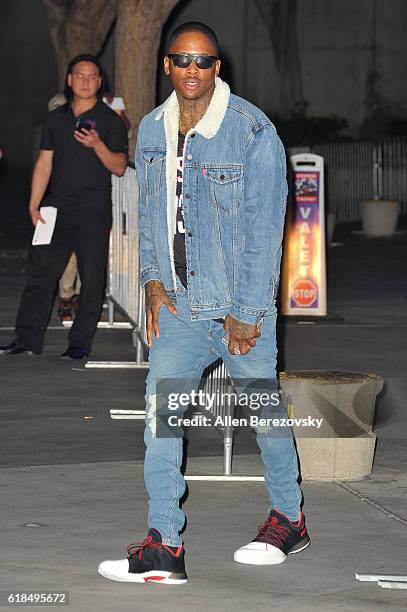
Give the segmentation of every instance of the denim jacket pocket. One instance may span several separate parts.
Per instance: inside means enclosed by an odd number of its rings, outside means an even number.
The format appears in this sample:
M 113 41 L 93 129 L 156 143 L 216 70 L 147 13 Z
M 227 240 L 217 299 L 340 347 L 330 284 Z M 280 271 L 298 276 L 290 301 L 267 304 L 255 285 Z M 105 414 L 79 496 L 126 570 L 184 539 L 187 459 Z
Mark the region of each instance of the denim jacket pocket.
M 243 182 L 243 164 L 227 164 L 218 166 L 210 165 L 204 166 L 203 172 L 211 204 L 224 210 L 228 210 L 239 205 L 241 199 L 241 195 Z
M 148 195 L 151 195 L 158 193 L 161 188 L 164 174 L 164 166 L 166 154 L 165 149 L 160 149 L 151 147 L 142 149 L 142 158 L 144 170 L 145 182 Z

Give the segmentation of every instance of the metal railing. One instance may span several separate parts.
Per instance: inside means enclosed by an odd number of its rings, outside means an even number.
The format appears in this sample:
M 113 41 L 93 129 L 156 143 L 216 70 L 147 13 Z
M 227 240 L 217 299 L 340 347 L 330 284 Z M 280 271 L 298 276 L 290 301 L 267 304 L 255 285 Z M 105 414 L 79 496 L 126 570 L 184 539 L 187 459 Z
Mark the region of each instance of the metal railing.
M 108 296 L 116 305 L 124 310 L 127 317 L 133 325 L 137 325 L 139 306 L 139 279 L 138 228 L 138 187 L 134 169 L 129 166 L 121 179 L 113 175 L 112 181 L 113 219 L 110 241 L 108 279 Z
M 397 200 L 401 202 L 401 210 L 405 215 L 407 212 L 407 140 L 400 139 L 393 141 L 388 141 L 382 142 L 379 149 L 380 153 L 378 160 L 379 178 L 378 193 L 379 197 L 391 200 Z
M 133 328 L 133 344 L 136 349 L 136 363 L 140 365 L 146 364 L 146 353 L 147 349 L 143 292 L 140 287 L 139 280 L 138 207 L 139 192 L 134 167 L 129 165 L 123 177 L 112 176 L 113 221 L 110 241 L 108 271 L 108 288 L 107 295 L 109 303 L 109 323 L 114 325 L 114 310 L 117 309 L 131 324 Z
M 216 417 L 221 417 L 222 425 L 216 426 L 223 436 L 224 454 L 224 467 L 223 472 L 226 477 L 232 474 L 232 460 L 234 429 L 228 417 L 234 418 L 235 407 L 232 402 L 225 401 L 221 401 L 222 396 L 225 400 L 234 389 L 232 381 L 228 374 L 224 362 L 219 358 L 204 370 L 202 377 L 205 396 L 215 398 L 212 406 L 207 405 L 205 408 L 215 419 L 216 424 Z

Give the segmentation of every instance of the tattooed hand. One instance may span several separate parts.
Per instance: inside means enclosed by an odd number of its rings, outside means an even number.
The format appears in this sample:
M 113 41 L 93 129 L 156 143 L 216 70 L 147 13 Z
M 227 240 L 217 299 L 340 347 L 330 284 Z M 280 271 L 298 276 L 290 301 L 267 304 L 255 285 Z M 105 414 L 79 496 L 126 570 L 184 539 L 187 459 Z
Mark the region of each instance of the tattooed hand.
M 247 354 L 250 350 L 256 346 L 256 340 L 261 334 L 257 324 L 248 324 L 233 318 L 231 315 L 227 315 L 224 324 L 224 329 L 229 331 L 229 346 L 228 344 L 229 351 L 232 355 L 236 354 L 236 350 L 237 348 L 242 355 Z
M 159 328 L 158 321 L 159 311 L 163 303 L 172 314 L 176 314 L 176 309 L 170 300 L 163 284 L 157 280 L 151 280 L 146 283 L 145 288 L 145 299 L 146 321 L 147 340 L 149 348 L 151 348 L 153 331 L 157 338 L 159 338 Z

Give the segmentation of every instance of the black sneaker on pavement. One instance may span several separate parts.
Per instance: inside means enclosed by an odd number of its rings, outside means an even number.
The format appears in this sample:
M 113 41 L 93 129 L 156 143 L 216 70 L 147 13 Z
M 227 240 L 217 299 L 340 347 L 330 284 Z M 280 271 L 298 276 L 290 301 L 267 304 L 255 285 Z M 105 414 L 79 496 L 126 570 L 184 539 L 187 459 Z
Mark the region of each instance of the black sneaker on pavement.
M 71 345 L 69 345 L 67 349 L 62 355 L 62 359 L 75 359 L 77 360 L 82 359 L 88 357 L 89 352 L 85 349 L 84 348 Z
M 120 560 L 108 560 L 101 563 L 98 568 L 98 573 L 111 580 L 122 582 L 135 582 L 139 583 L 154 582 L 165 584 L 183 584 L 187 582 L 184 557 L 185 553 L 183 546 L 171 547 L 163 544 L 160 532 L 155 529 L 150 529 L 147 538 L 141 543 L 127 546 L 128 558 Z
M 16 340 L 5 346 L 0 346 L 0 354 L 5 355 L 14 355 L 21 354 L 25 353 L 32 356 L 35 352 L 32 351 L 18 342 L 20 341 Z
M 298 553 L 310 545 L 310 541 L 305 524 L 303 513 L 297 523 L 292 522 L 284 515 L 273 508 L 264 524 L 259 527 L 258 533 L 252 542 L 235 551 L 234 556 L 234 560 L 240 563 L 258 565 L 269 565 L 283 563 L 286 559 L 288 554 Z

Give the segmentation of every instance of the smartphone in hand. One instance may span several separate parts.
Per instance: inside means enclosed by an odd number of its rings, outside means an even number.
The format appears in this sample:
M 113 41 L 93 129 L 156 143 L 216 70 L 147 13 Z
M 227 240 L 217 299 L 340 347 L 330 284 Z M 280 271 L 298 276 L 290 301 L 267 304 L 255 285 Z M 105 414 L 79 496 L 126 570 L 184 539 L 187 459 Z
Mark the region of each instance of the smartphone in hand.
M 77 130 L 83 132 L 83 130 L 87 130 L 96 129 L 96 122 L 93 120 L 87 117 L 79 117 L 75 125 L 75 130 Z

